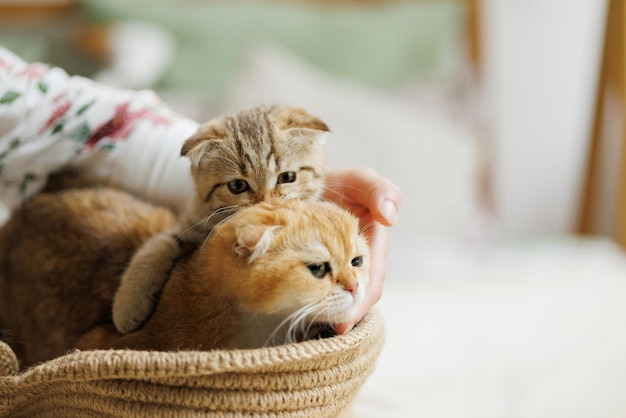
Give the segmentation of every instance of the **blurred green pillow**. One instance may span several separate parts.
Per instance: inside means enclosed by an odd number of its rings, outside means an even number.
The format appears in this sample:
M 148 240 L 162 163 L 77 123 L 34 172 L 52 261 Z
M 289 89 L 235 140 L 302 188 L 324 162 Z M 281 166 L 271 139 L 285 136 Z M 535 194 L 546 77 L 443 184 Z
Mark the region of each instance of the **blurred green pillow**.
M 372 85 L 386 87 L 417 80 L 436 81 L 450 77 L 450 57 L 458 53 L 462 30 L 464 7 L 457 1 L 404 1 L 365 5 L 317 5 L 297 3 L 255 2 L 243 2 L 108 0 L 83 0 L 82 4 L 90 18 L 105 22 L 129 20 L 137 20 L 160 25 L 172 33 L 177 47 L 174 60 L 159 84 L 159 88 L 202 92 L 211 95 L 219 93 L 226 86 L 250 44 L 259 41 L 276 42 L 311 63 L 326 71 Z

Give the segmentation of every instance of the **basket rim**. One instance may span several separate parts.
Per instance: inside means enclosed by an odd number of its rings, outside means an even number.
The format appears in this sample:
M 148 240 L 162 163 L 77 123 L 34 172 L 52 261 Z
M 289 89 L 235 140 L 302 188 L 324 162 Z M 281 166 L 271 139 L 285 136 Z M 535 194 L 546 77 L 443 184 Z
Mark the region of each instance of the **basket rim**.
M 23 382 L 47 380 L 52 380 L 62 376 L 71 379 L 87 380 L 107 378 L 122 378 L 143 379 L 202 376 L 221 373 L 246 373 L 268 371 L 276 372 L 279 364 L 281 369 L 286 365 L 308 360 L 314 360 L 340 354 L 345 355 L 347 351 L 359 349 L 369 338 L 383 331 L 379 313 L 372 309 L 349 333 L 327 338 L 271 347 L 250 349 L 195 351 L 142 351 L 125 349 L 119 350 L 78 350 L 36 365 L 24 370 L 0 377 L 0 383 L 17 379 Z M 6 344 L 0 341 L 0 345 L 6 346 L 7 350 L 0 350 L 0 362 L 11 359 L 7 357 L 14 354 Z

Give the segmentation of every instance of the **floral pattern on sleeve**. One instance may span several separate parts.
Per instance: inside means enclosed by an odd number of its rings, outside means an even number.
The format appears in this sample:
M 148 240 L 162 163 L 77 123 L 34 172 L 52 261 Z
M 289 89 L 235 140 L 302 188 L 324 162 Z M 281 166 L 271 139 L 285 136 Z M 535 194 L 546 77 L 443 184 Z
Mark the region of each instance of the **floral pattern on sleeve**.
M 81 77 L 70 76 L 61 69 L 38 63 L 28 64 L 7 50 L 0 47 L 0 201 L 9 207 L 14 207 L 44 186 L 48 175 L 71 163 L 77 156 L 97 152 L 114 152 L 119 144 L 127 140 L 137 128 L 144 124 L 157 128 L 167 129 L 175 118 L 174 113 L 162 103 L 154 93 L 147 91 L 130 91 L 110 88 Z

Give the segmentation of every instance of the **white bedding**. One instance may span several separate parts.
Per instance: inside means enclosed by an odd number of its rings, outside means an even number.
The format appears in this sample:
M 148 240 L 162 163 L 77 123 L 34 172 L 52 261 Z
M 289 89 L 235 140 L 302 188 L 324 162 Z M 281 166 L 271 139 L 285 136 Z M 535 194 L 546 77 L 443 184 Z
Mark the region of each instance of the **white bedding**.
M 534 418 L 625 417 L 626 411 L 626 256 L 610 242 L 562 238 L 558 239 L 504 245 L 494 248 L 477 250 L 438 242 L 408 243 L 392 242 L 388 278 L 383 298 L 378 306 L 386 321 L 386 343 L 374 373 L 366 383 L 351 411 L 356 418 L 401 417 L 458 418 L 477 417 L 530 417 Z

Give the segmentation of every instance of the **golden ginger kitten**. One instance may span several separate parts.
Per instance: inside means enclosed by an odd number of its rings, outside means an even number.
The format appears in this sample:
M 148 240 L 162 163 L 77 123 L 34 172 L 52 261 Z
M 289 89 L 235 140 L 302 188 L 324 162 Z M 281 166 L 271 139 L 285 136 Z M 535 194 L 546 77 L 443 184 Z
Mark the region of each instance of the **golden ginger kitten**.
M 146 239 L 174 225 L 178 220 L 167 210 L 146 204 L 121 191 L 103 189 L 76 189 L 38 195 L 18 209 L 0 232 L 0 329 L 25 366 L 56 357 L 70 349 L 119 348 L 168 350 L 192 349 L 249 348 L 293 342 L 314 334 L 319 325 L 343 322 L 351 317 L 368 281 L 368 248 L 356 218 L 332 203 L 277 199 L 244 208 L 217 226 L 201 246 L 181 249 L 181 256 L 175 261 L 154 313 L 141 329 L 127 334 L 118 333 L 111 321 L 111 303 L 127 262 Z

